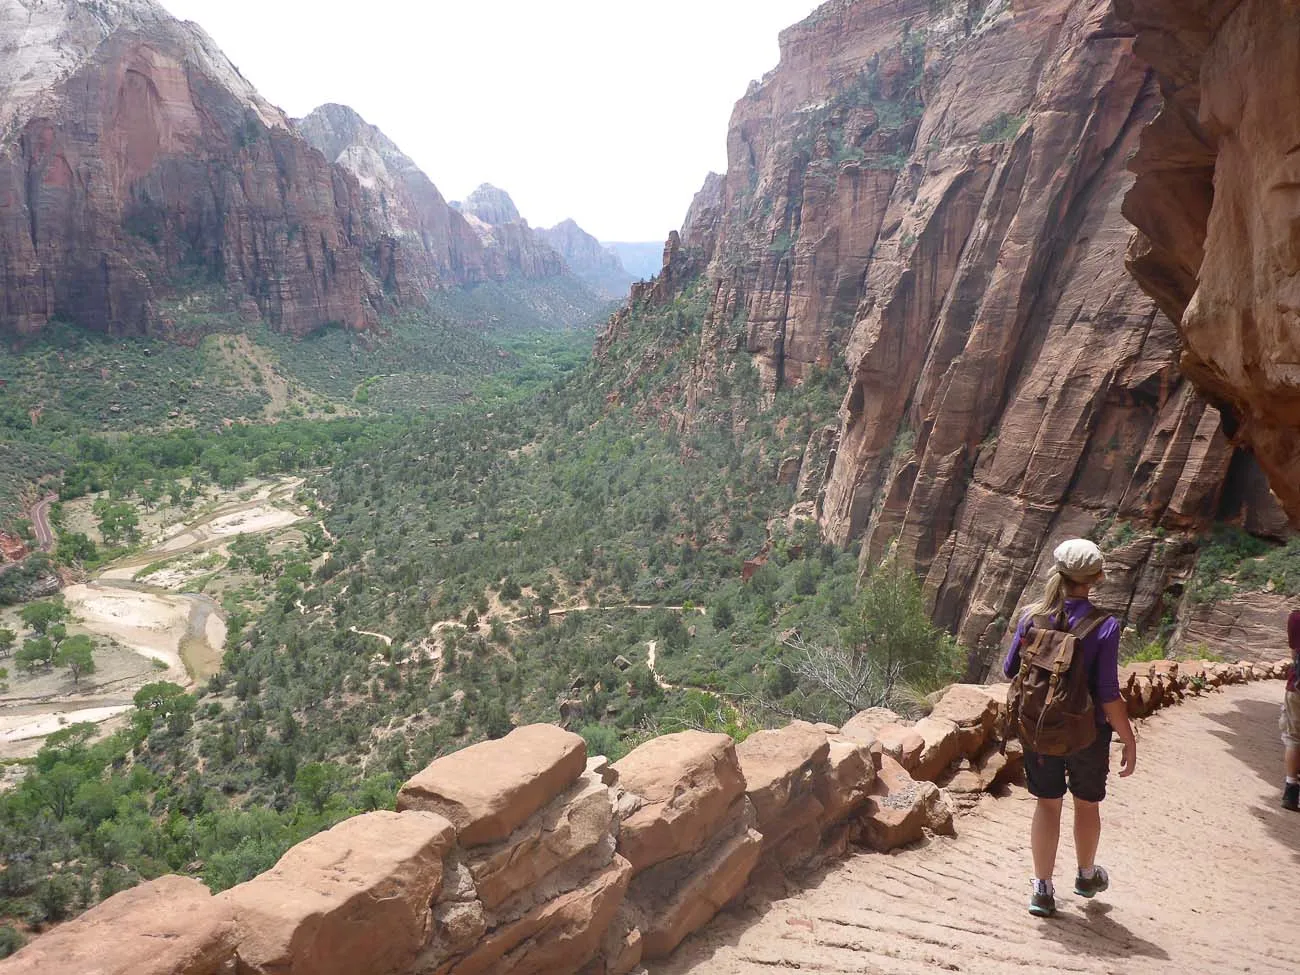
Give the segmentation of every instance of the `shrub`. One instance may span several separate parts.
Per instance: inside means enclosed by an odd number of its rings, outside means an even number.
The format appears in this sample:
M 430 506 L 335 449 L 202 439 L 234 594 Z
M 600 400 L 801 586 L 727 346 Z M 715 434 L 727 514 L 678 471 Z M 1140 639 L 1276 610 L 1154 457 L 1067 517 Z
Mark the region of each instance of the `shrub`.
M 6 958 L 18 951 L 24 945 L 26 940 L 22 934 L 10 925 L 0 925 L 0 958 Z

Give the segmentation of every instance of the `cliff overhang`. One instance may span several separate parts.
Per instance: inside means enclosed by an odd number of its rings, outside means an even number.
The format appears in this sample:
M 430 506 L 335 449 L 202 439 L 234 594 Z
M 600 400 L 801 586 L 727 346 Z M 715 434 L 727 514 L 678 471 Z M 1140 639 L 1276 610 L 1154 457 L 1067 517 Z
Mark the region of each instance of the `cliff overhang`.
M 1181 371 L 1220 410 L 1225 433 L 1255 454 L 1294 527 L 1300 523 L 1300 104 L 1294 85 L 1282 82 L 1300 76 L 1300 17 L 1290 0 L 1115 0 L 1115 12 L 1134 28 L 1134 53 L 1156 71 L 1165 104 L 1143 135 L 1140 149 L 1129 165 L 1137 179 L 1126 199 L 1123 212 L 1139 231 L 1128 252 L 1128 266 L 1140 284 L 1178 326 L 1182 342 Z

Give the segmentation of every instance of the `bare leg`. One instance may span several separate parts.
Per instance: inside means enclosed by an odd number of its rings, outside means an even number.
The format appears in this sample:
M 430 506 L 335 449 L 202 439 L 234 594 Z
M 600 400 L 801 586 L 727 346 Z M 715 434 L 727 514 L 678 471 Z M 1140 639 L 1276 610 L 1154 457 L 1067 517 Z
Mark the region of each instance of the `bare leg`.
M 1049 880 L 1053 877 L 1060 835 L 1060 828 L 1063 804 L 1063 799 L 1040 799 L 1036 802 L 1031 831 L 1031 844 L 1035 879 Z
M 1078 867 L 1082 870 L 1095 866 L 1095 858 L 1099 843 L 1101 828 L 1100 803 L 1088 802 L 1075 797 L 1073 801 L 1074 817 L 1074 835 Z
M 1291 778 L 1300 778 L 1300 746 L 1288 745 L 1285 752 L 1286 760 L 1286 775 Z

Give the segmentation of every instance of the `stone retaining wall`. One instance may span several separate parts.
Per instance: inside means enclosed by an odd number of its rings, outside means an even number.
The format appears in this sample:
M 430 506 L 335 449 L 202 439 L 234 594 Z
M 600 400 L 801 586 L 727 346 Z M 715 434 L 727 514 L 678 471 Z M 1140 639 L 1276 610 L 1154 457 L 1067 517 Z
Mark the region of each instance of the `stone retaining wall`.
M 953 812 L 963 798 L 992 789 L 1019 773 L 1020 751 L 996 741 L 1007 686 L 955 685 L 936 697 L 932 713 L 914 724 L 880 708 L 862 713 L 840 729 L 802 722 L 754 734 L 738 745 L 724 735 L 684 732 L 648 741 L 617 763 L 587 756 L 583 739 L 552 725 L 532 725 L 437 760 L 402 788 L 397 811 L 359 815 L 292 848 L 271 871 L 214 897 L 197 881 L 171 875 L 123 892 L 31 944 L 0 967 L 6 975 L 337 975 L 497 975 L 623 975 L 668 954 L 750 886 L 793 875 L 856 844 L 883 852 L 917 841 L 927 832 L 953 833 Z M 1125 667 L 1121 683 L 1131 716 L 1138 717 L 1223 684 L 1285 676 L 1289 664 L 1157 662 Z

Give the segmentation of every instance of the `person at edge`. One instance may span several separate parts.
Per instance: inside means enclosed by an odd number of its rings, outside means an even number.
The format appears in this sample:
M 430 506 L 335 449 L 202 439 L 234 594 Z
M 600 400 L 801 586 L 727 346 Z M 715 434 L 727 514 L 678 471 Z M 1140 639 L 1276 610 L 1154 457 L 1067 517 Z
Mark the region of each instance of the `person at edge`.
M 1120 777 L 1130 776 L 1136 768 L 1136 741 L 1119 688 L 1118 667 L 1120 624 L 1112 615 L 1082 640 L 1084 666 L 1088 667 L 1090 692 L 1096 705 L 1097 737 L 1092 745 L 1064 758 L 1026 752 L 1024 757 L 1028 790 L 1037 800 L 1031 828 L 1031 844 L 1034 873 L 1029 911 L 1036 916 L 1051 917 L 1056 911 L 1053 877 L 1059 842 L 1064 796 L 1068 788 L 1073 797 L 1075 846 L 1078 866 L 1074 893 L 1090 898 L 1109 888 L 1108 872 L 1094 862 L 1101 831 L 1100 803 L 1105 799 L 1112 737 L 1117 734 L 1123 746 Z M 1069 539 L 1054 550 L 1054 564 L 1040 600 L 1024 611 L 1003 664 L 1004 674 L 1010 679 L 1020 669 L 1020 648 L 1034 616 L 1065 614 L 1072 628 L 1092 611 L 1089 592 L 1104 579 L 1104 556 L 1095 543 L 1082 539 Z
M 1285 753 L 1285 781 L 1282 802 L 1284 808 L 1294 811 L 1300 811 L 1300 609 L 1290 612 L 1288 619 L 1288 639 L 1292 654 L 1292 662 L 1281 711 L 1280 726 Z

